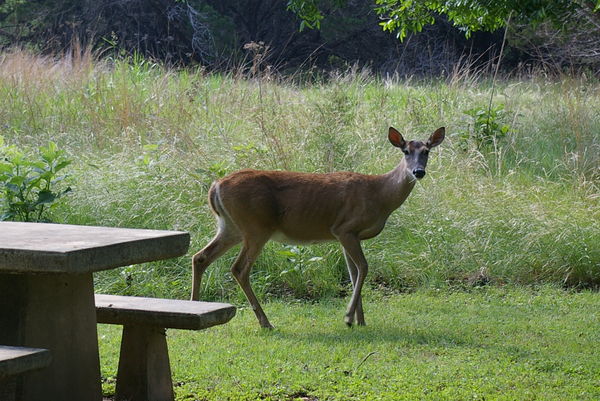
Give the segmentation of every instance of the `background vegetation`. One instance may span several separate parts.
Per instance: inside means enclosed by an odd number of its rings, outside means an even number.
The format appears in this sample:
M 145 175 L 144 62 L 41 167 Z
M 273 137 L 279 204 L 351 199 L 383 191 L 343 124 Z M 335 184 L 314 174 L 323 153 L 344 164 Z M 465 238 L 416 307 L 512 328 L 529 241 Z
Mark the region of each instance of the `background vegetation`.
M 250 278 L 278 330 L 260 331 L 229 271 L 235 249 L 212 265 L 201 288 L 203 300 L 226 300 L 240 306 L 236 320 L 203 333 L 168 332 L 177 400 L 361 400 L 365 399 L 498 400 L 597 400 L 600 395 L 598 356 L 598 293 L 600 285 L 600 53 L 600 1 L 377 0 L 373 3 L 338 0 L 144 0 L 8 0 L 0 4 L 0 218 L 190 231 L 192 241 L 188 254 L 179 259 L 120 268 L 95 275 L 97 292 L 180 298 L 189 297 L 191 255 L 209 242 L 216 228 L 205 199 L 211 182 L 234 170 L 247 167 L 321 172 L 349 170 L 378 175 L 394 167 L 403 156 L 386 141 L 387 128 L 392 124 L 410 139 L 424 139 L 438 126 L 447 126 L 447 140 L 432 155 L 428 174 L 378 238 L 364 243 L 370 270 L 364 295 L 368 326 L 346 330 L 340 317 L 351 285 L 337 244 L 304 247 L 268 244 Z M 99 325 L 104 393 L 113 395 L 120 337 L 118 327 Z M 381 27 L 406 39 L 400 43 Z
M 451 76 L 456 69 L 471 65 L 484 66 L 497 62 L 505 27 L 508 26 L 503 65 L 504 71 L 529 74 L 533 65 L 541 64 L 546 71 L 582 69 L 595 74 L 600 64 L 600 16 L 598 0 L 505 0 L 492 2 L 479 0 L 380 0 L 372 1 L 319 0 L 46 0 L 6 0 L 0 6 L 0 49 L 6 49 L 16 45 L 48 54 L 68 53 L 70 49 L 89 48 L 102 55 L 140 55 L 172 65 L 200 65 L 217 71 L 228 71 L 241 65 L 250 70 L 254 53 L 252 43 L 263 45 L 264 68 L 286 73 L 298 70 L 328 70 L 344 69 L 352 65 L 367 66 L 381 76 Z M 403 43 L 397 40 L 397 35 L 404 38 Z
M 369 285 L 388 291 L 407 291 L 423 286 L 461 288 L 489 284 L 551 284 L 579 288 L 597 288 L 600 283 L 600 132 L 600 84 L 593 78 L 565 76 L 557 82 L 543 77 L 498 83 L 489 109 L 491 82 L 469 69 L 460 70 L 447 79 L 404 81 L 378 78 L 360 69 L 325 76 L 312 83 L 302 83 L 299 76 L 283 79 L 271 74 L 208 74 L 200 68 L 175 71 L 139 58 L 95 61 L 90 55 L 56 59 L 13 50 L 0 56 L 0 132 L 7 145 L 33 149 L 54 141 L 72 163 L 64 169 L 70 177 L 56 184 L 56 193 L 73 188 L 49 210 L 49 220 L 65 223 L 186 230 L 193 234 L 189 254 L 178 260 L 125 268 L 99 274 L 97 289 L 106 292 L 186 298 L 190 289 L 190 255 L 211 240 L 215 226 L 205 198 L 211 181 L 241 167 L 311 171 L 351 170 L 366 173 L 383 173 L 394 167 L 402 157 L 386 140 L 387 127 L 393 125 L 411 139 L 424 138 L 438 126 L 447 126 L 448 140 L 432 155 L 428 174 L 401 209 L 393 214 L 381 236 L 364 244 L 370 265 Z M 252 281 L 260 297 L 287 296 L 312 299 L 347 294 L 349 283 L 340 251 L 335 243 L 303 248 L 270 244 L 254 268 Z M 230 252 L 209 268 L 203 290 L 203 299 L 242 298 L 227 270 L 236 252 Z
M 250 278 L 278 330 L 258 330 L 253 315 L 228 271 L 236 250 L 228 253 L 207 270 L 202 290 L 203 300 L 226 300 L 240 306 L 233 322 L 204 332 L 168 332 L 177 400 L 383 400 L 388 399 L 459 400 L 596 400 L 600 397 L 598 292 L 600 275 L 600 0 L 502 0 L 377 0 L 373 3 L 341 0 L 96 0 L 7 0 L 0 4 L 0 218 L 127 227 L 185 230 L 191 232 L 191 248 L 183 258 L 110 270 L 95 276 L 97 292 L 180 298 L 190 295 L 190 256 L 210 240 L 216 228 L 205 198 L 212 181 L 242 167 L 320 172 L 349 170 L 378 175 L 393 168 L 403 156 L 386 141 L 387 128 L 392 124 L 410 139 L 424 139 L 439 126 L 447 126 L 447 140 L 432 154 L 427 175 L 400 210 L 393 214 L 381 236 L 364 244 L 370 268 L 364 295 L 368 326 L 345 330 L 341 318 L 350 285 L 338 244 L 305 247 L 268 244 Z M 104 393 L 113 395 L 120 337 L 119 327 L 99 325 Z M 381 27 L 405 39 L 401 43 Z

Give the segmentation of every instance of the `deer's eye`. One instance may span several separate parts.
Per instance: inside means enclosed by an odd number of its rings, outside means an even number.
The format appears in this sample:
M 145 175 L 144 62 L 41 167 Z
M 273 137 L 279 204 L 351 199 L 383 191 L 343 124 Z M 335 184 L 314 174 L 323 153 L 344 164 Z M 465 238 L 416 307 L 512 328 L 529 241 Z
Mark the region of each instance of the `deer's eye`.
M 409 153 L 409 151 L 407 150 L 402 150 L 402 152 L 406 155 L 410 154 Z

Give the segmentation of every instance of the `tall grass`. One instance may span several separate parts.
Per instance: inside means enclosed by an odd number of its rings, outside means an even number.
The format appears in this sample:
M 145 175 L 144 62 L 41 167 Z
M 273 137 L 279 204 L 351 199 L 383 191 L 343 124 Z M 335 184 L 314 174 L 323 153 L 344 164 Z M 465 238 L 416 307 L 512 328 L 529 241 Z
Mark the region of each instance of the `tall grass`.
M 319 172 L 350 170 L 371 174 L 382 173 L 394 167 L 402 155 L 386 141 L 387 127 L 393 125 L 411 139 L 423 139 L 438 126 L 447 126 L 448 140 L 432 154 L 427 178 L 419 183 L 406 203 L 390 219 L 382 235 L 364 244 L 371 267 L 369 284 L 387 289 L 406 290 L 421 286 L 459 286 L 512 283 L 534 284 L 544 282 L 579 287 L 600 286 L 600 102 L 600 82 L 578 78 L 500 82 L 493 99 L 494 105 L 505 104 L 504 122 L 512 128 L 509 134 L 486 150 L 463 138 L 474 127 L 464 111 L 488 105 L 491 88 L 485 80 L 464 73 L 446 81 L 418 82 L 383 80 L 355 70 L 313 84 L 300 84 L 280 78 L 246 79 L 238 75 L 208 74 L 200 69 L 172 71 L 145 60 L 52 59 L 14 50 L 0 56 L 0 133 L 8 143 L 34 147 L 53 139 L 74 159 L 70 180 L 73 192 L 55 212 L 54 221 L 67 223 L 188 230 L 192 238 L 189 255 L 177 260 L 124 268 L 97 275 L 102 291 L 187 297 L 190 282 L 189 257 L 211 239 L 215 226 L 205 198 L 211 181 L 239 168 L 284 169 Z M 346 293 L 349 283 L 337 244 L 289 248 L 271 243 L 258 261 L 251 280 L 258 293 L 312 298 Z M 232 250 L 208 270 L 203 297 L 241 296 L 227 270 L 236 253 Z

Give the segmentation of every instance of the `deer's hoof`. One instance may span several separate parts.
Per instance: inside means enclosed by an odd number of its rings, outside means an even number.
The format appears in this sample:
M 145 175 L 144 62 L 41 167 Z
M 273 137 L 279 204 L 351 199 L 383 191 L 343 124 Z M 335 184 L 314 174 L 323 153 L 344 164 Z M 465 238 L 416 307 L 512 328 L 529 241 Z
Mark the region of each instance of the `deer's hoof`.
M 273 326 L 268 322 L 266 323 L 262 323 L 260 324 L 262 329 L 271 330 L 275 329 L 274 328 L 274 326 Z

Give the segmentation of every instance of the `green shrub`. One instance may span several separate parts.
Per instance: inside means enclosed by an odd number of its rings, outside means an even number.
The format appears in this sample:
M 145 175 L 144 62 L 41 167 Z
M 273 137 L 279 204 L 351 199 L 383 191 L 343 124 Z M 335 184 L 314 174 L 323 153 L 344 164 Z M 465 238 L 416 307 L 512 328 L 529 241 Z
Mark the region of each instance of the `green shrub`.
M 47 147 L 41 147 L 35 156 L 27 153 L 12 145 L 6 145 L 0 136 L 0 178 L 2 210 L 0 220 L 15 220 L 29 222 L 34 221 L 39 222 L 48 220 L 47 216 L 50 209 L 54 207 L 60 198 L 71 191 L 70 187 L 63 189 L 56 189 L 67 176 L 58 174 L 72 162 L 65 157 L 64 152 L 58 149 L 56 143 L 50 142 Z
M 504 139 L 511 129 L 510 126 L 501 122 L 505 115 L 504 105 L 501 104 L 495 107 L 477 107 L 464 111 L 464 114 L 471 117 L 470 126 L 470 130 L 461 133 L 460 138 L 467 142 L 469 141 L 473 142 L 478 150 L 491 149 L 499 140 Z

